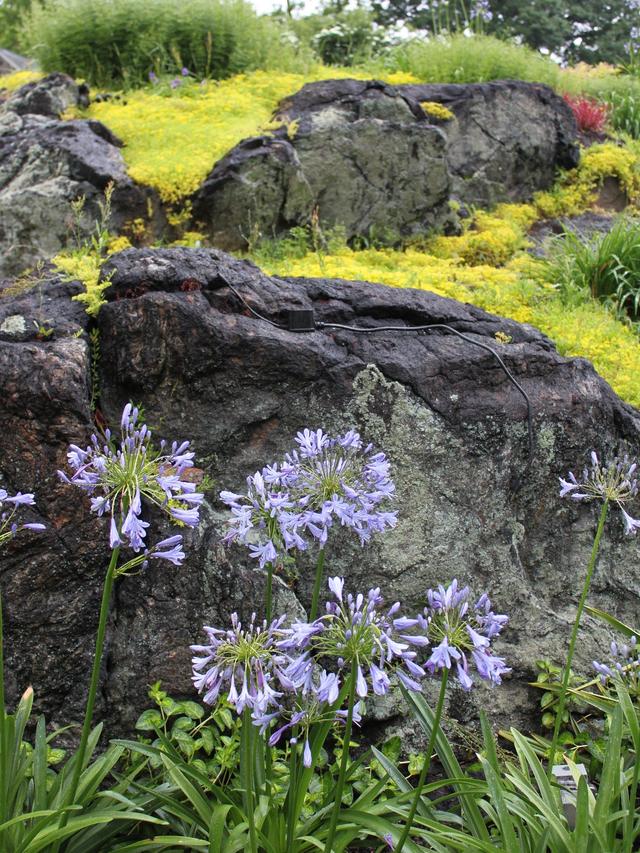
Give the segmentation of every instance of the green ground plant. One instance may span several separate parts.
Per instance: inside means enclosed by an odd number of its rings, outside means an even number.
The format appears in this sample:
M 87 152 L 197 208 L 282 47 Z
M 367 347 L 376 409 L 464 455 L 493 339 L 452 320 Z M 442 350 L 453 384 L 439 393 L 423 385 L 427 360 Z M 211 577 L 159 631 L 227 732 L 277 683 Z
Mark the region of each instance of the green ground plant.
M 467 83 L 482 82 L 500 79 L 517 79 L 545 83 L 555 88 L 560 84 L 561 72 L 557 65 L 549 59 L 526 47 L 485 35 L 478 34 L 468 37 L 462 34 L 455 34 L 449 37 L 413 40 L 389 51 L 384 60 L 385 68 L 413 74 L 420 82 L 444 82 Z
M 612 307 L 615 313 L 622 318 L 626 317 L 636 322 L 640 315 L 640 221 L 624 216 L 618 219 L 608 233 L 586 238 L 568 228 L 552 243 L 547 268 L 547 275 L 567 304 L 574 305 L 589 298 L 597 299 Z

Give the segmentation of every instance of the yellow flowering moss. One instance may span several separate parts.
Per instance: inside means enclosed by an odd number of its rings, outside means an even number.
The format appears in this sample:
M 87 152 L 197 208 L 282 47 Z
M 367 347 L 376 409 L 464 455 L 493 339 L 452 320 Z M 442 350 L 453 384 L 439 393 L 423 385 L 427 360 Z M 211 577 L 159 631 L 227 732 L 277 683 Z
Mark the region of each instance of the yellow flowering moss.
M 92 316 L 96 316 L 104 302 L 103 293 L 109 285 L 109 280 L 99 282 L 101 266 L 103 259 L 93 250 L 62 251 L 51 260 L 57 271 L 64 273 L 67 281 L 80 281 L 85 285 L 86 291 L 73 297 L 73 299 L 85 303 L 87 313 Z
M 110 100 L 93 103 L 83 115 L 100 120 L 125 142 L 123 153 L 130 174 L 136 181 L 156 188 L 165 202 L 176 203 L 196 190 L 216 162 L 241 140 L 258 133 L 269 124 L 274 108 L 281 99 L 299 90 L 305 83 L 326 78 L 329 72 L 320 66 L 316 71 L 306 75 L 260 71 L 236 76 L 227 80 L 188 84 L 169 95 L 157 93 L 151 88 L 129 92 L 122 101 Z M 352 69 L 331 69 L 331 77 L 358 77 L 364 79 L 369 75 Z M 417 82 L 411 75 L 394 73 L 385 78 L 392 83 Z
M 503 205 L 492 213 L 481 211 L 477 213 L 462 235 L 450 237 L 438 236 L 427 242 L 427 248 L 430 253 L 439 258 L 456 260 L 469 265 L 488 264 L 495 266 L 503 265 L 513 256 L 516 251 L 527 245 L 524 230 L 535 218 L 535 211 L 528 205 Z
M 453 112 L 438 102 L 428 101 L 420 102 L 421 108 L 427 115 L 443 121 L 451 120 L 454 116 Z
M 640 205 L 640 156 L 632 146 L 622 147 L 612 143 L 602 143 L 582 151 L 579 166 L 574 170 L 565 172 L 550 191 L 535 194 L 533 203 L 542 217 L 551 218 L 582 213 L 593 204 L 603 179 L 610 176 L 617 178 L 632 205 Z
M 594 301 L 574 308 L 567 308 L 543 276 L 543 265 L 528 255 L 518 255 L 501 268 L 485 265 L 467 266 L 451 258 L 440 258 L 415 250 L 369 249 L 357 252 L 345 247 L 332 254 L 321 256 L 310 254 L 302 258 L 267 262 L 258 258 L 266 272 L 276 275 L 340 278 L 350 280 L 365 280 L 397 287 L 412 287 L 473 304 L 495 314 L 533 325 L 554 340 L 559 352 L 566 356 L 581 356 L 589 359 L 620 396 L 636 406 L 640 406 L 640 379 L 637 368 L 640 363 L 640 342 L 632 330 L 618 321 L 600 304 Z
M 115 236 L 111 239 L 109 241 L 107 245 L 107 254 L 110 255 L 132 247 L 132 243 L 127 236 L 122 235 L 120 236 Z
M 4 75 L 0 75 L 0 89 L 11 92 L 16 90 L 26 84 L 42 78 L 44 75 L 40 72 L 30 71 L 26 70 Z

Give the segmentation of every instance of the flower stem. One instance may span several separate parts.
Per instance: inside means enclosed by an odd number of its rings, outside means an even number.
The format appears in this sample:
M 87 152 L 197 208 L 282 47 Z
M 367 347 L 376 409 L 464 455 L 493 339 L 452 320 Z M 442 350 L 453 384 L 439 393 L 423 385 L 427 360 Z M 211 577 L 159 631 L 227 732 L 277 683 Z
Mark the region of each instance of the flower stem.
M 394 848 L 396 853 L 401 853 L 410 831 L 418 806 L 430 766 L 432 756 L 443 710 L 449 671 L 445 666 L 442 672 L 441 684 L 431 732 L 423 764 L 403 831 L 397 844 Z
M 94 706 L 98 687 L 110 601 L 120 550 L 118 546 L 113 551 L 104 582 L 92 671 L 82 731 L 79 745 L 75 758 L 73 777 L 68 791 L 62 805 L 67 806 L 74 804 L 85 759 L 85 755 L 92 722 Z M 63 828 L 67 822 L 69 814 L 67 810 L 61 817 L 59 828 Z
M 566 704 L 572 660 L 574 655 L 578 632 L 582 615 L 586 601 L 595 567 L 601 539 L 608 511 L 609 501 L 605 499 L 601 511 L 585 579 L 572 630 L 567 658 L 563 674 L 559 697 L 559 703 L 554 728 L 547 771 L 547 778 L 551 780 L 561 726 Z
M 351 668 L 347 712 L 339 774 L 335 792 L 334 807 L 332 811 L 330 824 L 324 850 L 324 853 L 332 853 L 332 846 L 336 831 L 341 806 L 349 754 L 349 747 L 352 730 L 353 714 L 355 699 L 357 661 L 354 657 Z
M 272 562 L 267 562 L 267 577 L 265 595 L 265 616 L 268 626 L 272 621 L 273 599 L 273 579 L 274 567 Z
M 634 762 L 632 784 L 629 799 L 628 811 L 624 833 L 625 843 L 625 853 L 632 853 L 633 848 L 634 834 L 633 828 L 636 816 L 636 805 L 637 793 L 640 771 L 640 764 L 637 754 Z
M 240 774 L 243 797 L 243 807 L 249 828 L 250 848 L 251 853 L 258 853 L 255 823 L 254 778 L 254 768 L 255 756 L 253 747 L 254 741 L 255 729 L 252 724 L 250 708 L 244 708 L 243 715 L 241 733 Z
M 2 598 L 0 590 L 0 823 L 4 823 L 7 817 L 6 802 L 7 799 L 6 792 L 8 785 L 8 772 L 8 745 L 6 742 L 6 727 L 5 723 L 6 715 L 4 683 L 3 629 Z
M 286 849 L 287 853 L 292 853 L 293 849 L 295 830 L 295 798 L 294 793 L 297 789 L 297 745 L 293 744 L 290 749 L 289 766 L 289 790 L 287 800 L 288 804 L 287 827 L 287 844 Z M 292 732 L 297 741 L 297 725 Z
M 323 577 L 325 555 L 325 551 L 324 547 L 320 549 L 317 562 L 315 579 L 312 597 L 312 601 L 309 621 L 312 622 L 316 619 L 318 612 L 320 590 Z

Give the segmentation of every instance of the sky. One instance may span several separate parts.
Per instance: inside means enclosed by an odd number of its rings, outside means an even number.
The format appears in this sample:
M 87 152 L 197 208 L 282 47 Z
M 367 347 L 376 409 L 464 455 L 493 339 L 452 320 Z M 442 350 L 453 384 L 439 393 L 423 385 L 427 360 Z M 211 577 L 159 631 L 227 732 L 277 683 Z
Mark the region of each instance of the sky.
M 249 0 L 259 14 L 268 14 L 278 9 L 285 9 L 286 7 L 284 0 Z M 300 10 L 295 13 L 296 17 L 301 16 L 302 13 L 306 15 L 318 11 L 321 5 L 320 0 L 305 0 Z

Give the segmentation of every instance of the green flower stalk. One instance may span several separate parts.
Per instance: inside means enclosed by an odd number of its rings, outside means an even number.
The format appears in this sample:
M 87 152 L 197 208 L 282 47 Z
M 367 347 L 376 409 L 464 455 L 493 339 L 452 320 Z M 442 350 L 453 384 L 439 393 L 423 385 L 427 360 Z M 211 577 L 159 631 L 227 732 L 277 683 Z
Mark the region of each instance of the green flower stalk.
M 591 467 L 584 469 L 581 482 L 570 472 L 566 480 L 560 478 L 561 489 L 560 497 L 568 497 L 579 502 L 602 501 L 602 506 L 585 578 L 571 634 L 568 653 L 559 695 L 558 709 L 554 726 L 547 772 L 548 778 L 552 778 L 553 765 L 556 759 L 560 730 L 566 705 L 570 674 L 581 620 L 589 591 L 598 556 L 600 544 L 610 505 L 616 505 L 621 513 L 627 535 L 633 535 L 640 526 L 640 521 L 631 517 L 623 505 L 638 497 L 637 463 L 625 456 L 621 459 L 615 458 L 602 466 L 595 452 L 591 451 Z
M 161 559 L 179 566 L 185 558 L 181 535 L 174 535 L 151 546 L 144 544 L 149 523 L 142 520 L 142 499 L 161 508 L 175 524 L 193 527 L 199 522 L 198 512 L 203 496 L 195 491 L 195 486 L 182 478 L 182 474 L 192 466 L 193 453 L 188 450 L 189 442 L 173 443 L 170 451 L 162 441 L 158 453 L 152 448 L 150 431 L 146 425 L 138 425 L 138 410 L 127 403 L 121 417 L 121 442 L 116 446 L 108 429 L 102 441 L 94 434 L 90 445 L 84 450 L 72 444 L 67 455 L 69 465 L 74 471 L 72 476 L 59 472 L 62 481 L 78 486 L 91 496 L 91 510 L 99 516 L 110 516 L 109 542 L 112 552 L 104 581 L 92 670 L 79 747 L 76 754 L 72 781 L 63 805 L 68 806 L 74 803 L 85 759 L 99 681 L 110 602 L 115 579 L 139 566 L 145 567 L 150 559 Z M 123 564 L 119 565 L 121 549 L 128 546 L 135 554 Z M 66 825 L 68 812 L 61 817 L 60 829 Z

